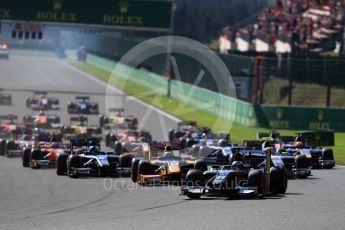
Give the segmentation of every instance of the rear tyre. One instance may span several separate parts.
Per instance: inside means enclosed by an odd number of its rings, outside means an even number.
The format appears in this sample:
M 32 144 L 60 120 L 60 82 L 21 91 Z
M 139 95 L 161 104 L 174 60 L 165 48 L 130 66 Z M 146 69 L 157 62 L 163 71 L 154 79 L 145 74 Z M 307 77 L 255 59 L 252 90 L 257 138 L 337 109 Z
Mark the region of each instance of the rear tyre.
M 30 159 L 31 157 L 30 167 L 33 169 L 39 169 L 40 167 L 39 165 L 34 163 L 34 161 L 40 160 L 42 159 L 44 154 L 42 153 L 40 149 L 35 149 L 31 151 L 31 155 Z
M 260 194 L 258 195 L 263 195 L 264 181 L 264 174 L 261 170 L 257 169 L 250 171 L 248 177 L 248 186 L 258 187 L 259 192 Z
M 287 174 L 286 169 L 279 169 L 275 167 L 271 167 L 270 172 L 270 192 L 273 194 L 285 194 L 285 193 L 287 189 Z
M 152 168 L 152 166 L 150 162 L 146 160 L 140 160 L 139 164 L 138 165 L 138 174 L 145 175 L 150 175 L 155 174 Z
M 187 146 L 187 142 L 186 138 L 180 138 L 180 147 L 181 149 L 185 149 Z
M 23 167 L 30 167 L 30 163 L 31 159 L 30 160 L 31 154 L 31 150 L 30 148 L 26 148 L 26 150 L 25 148 L 22 154 L 22 163 Z
M 81 167 L 81 160 L 79 156 L 70 156 L 68 159 L 67 167 L 68 171 L 68 176 L 71 178 L 77 178 L 79 177 L 78 172 L 77 172 L 72 168 L 77 168 Z
M 138 172 L 138 168 L 140 160 L 140 159 L 133 158 L 132 160 L 131 169 L 131 178 L 133 182 L 137 182 Z
M 325 160 L 334 160 L 333 150 L 331 149 L 324 149 L 322 152 L 322 159 Z M 328 166 L 324 166 L 325 169 L 330 169 L 334 167 L 334 165 L 330 165 Z
M 120 154 L 122 154 L 123 150 L 122 152 L 123 149 L 122 148 L 122 143 L 118 141 L 116 141 L 114 147 L 115 153 Z
M 196 160 L 194 163 L 194 169 L 201 170 L 199 171 L 203 172 L 207 171 L 207 162 L 205 160 L 199 159 L 201 160 Z
M 68 155 L 66 154 L 61 154 L 63 155 L 59 155 L 56 161 L 56 171 L 57 175 L 65 175 L 63 174 L 67 173 L 67 163 Z
M 6 150 L 6 140 L 4 139 L 3 138 L 0 142 L 0 155 L 4 155 Z
M 191 169 L 193 170 L 188 171 L 187 176 L 186 174 L 185 185 L 188 186 L 202 186 L 202 171 L 195 169 Z M 199 194 L 190 193 L 186 196 L 192 199 L 198 199 L 200 198 L 202 194 L 198 193 Z
M 168 131 L 170 132 L 168 134 L 170 142 L 174 142 L 173 141 L 175 137 L 175 130 L 173 129 Z
M 133 156 L 131 155 L 129 155 L 125 154 L 127 155 L 122 155 L 119 157 L 119 161 L 120 167 L 126 168 L 130 168 L 132 164 L 132 162 Z

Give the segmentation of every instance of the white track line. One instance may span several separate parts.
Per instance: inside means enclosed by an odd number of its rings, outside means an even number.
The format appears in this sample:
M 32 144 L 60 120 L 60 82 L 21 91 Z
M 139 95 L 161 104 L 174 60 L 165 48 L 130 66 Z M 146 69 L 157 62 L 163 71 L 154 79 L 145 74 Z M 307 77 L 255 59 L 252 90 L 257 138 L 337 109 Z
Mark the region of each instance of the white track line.
M 81 70 L 63 61 L 59 61 L 69 68 L 75 71 L 91 80 L 92 80 L 97 83 L 108 87 L 113 91 L 119 94 L 127 95 L 125 93 L 115 87 L 111 85 L 106 84 L 105 82 L 88 73 Z M 149 108 L 154 111 L 170 119 L 175 122 L 180 122 L 181 120 L 157 108 L 138 99 L 133 96 L 127 96 L 129 99 L 134 101 L 144 106 Z

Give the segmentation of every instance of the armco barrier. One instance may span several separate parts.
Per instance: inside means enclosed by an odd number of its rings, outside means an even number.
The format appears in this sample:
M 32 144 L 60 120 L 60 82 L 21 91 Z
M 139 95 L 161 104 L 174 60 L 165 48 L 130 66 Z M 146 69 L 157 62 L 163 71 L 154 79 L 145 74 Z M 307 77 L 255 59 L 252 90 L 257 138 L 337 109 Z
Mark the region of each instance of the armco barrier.
M 345 131 L 345 110 L 341 109 L 310 108 L 267 105 L 253 105 L 228 96 L 218 94 L 212 91 L 175 80 L 171 81 L 171 96 L 175 99 L 180 100 L 192 107 L 218 117 L 249 127 L 262 127 L 274 129 L 312 129 L 316 130 L 323 129 L 332 129 L 336 131 Z M 162 95 L 166 95 L 167 86 L 167 82 L 164 77 L 145 71 L 122 65 L 120 68 L 117 68 L 116 76 L 128 82 L 134 82 L 141 85 L 151 91 Z M 114 70 L 115 62 L 88 53 L 87 59 L 87 63 L 110 72 Z M 72 51 L 67 52 L 69 58 L 76 58 Z

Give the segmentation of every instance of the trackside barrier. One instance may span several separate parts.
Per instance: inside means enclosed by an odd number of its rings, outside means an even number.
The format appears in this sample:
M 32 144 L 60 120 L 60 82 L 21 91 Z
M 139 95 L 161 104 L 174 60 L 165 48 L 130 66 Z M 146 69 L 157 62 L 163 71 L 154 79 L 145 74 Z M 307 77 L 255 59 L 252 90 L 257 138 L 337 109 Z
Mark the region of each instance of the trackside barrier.
M 223 119 L 232 121 L 236 123 L 249 127 L 261 127 L 277 129 L 331 129 L 337 131 L 345 131 L 345 124 L 344 120 L 345 114 L 345 109 L 311 108 L 286 106 L 264 105 L 253 105 L 228 96 L 218 94 L 212 91 L 179 81 L 171 80 L 171 97 L 178 100 L 182 101 L 193 109 L 200 110 Z M 146 88 L 150 92 L 163 96 L 167 94 L 167 80 L 163 77 L 158 75 L 141 69 L 137 69 L 127 66 L 122 65 L 117 67 L 117 71 L 113 76 L 126 82 L 125 84 L 132 83 L 138 84 Z M 116 63 L 107 59 L 91 54 L 87 54 L 87 63 L 104 70 L 112 72 Z M 69 60 L 76 60 L 73 51 L 68 51 L 67 53 Z

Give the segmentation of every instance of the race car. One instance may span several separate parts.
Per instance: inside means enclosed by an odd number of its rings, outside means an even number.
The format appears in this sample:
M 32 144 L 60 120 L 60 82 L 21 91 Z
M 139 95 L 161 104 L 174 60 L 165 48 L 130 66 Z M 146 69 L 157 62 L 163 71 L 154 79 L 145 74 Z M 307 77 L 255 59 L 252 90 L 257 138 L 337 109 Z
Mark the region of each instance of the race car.
M 56 165 L 57 169 L 57 175 L 67 175 L 72 178 L 76 178 L 80 176 L 129 176 L 131 171 L 131 167 L 132 155 L 118 155 L 111 152 L 104 152 L 100 151 L 100 140 L 95 138 L 88 138 L 90 139 L 76 140 L 70 140 L 70 154 L 63 154 L 58 156 Z
M 23 147 L 22 158 L 22 163 L 23 167 L 30 167 L 34 169 L 40 168 L 39 167 L 34 161 L 39 160 L 45 156 L 45 152 L 41 152 L 41 148 L 48 146 L 47 145 L 57 141 L 58 139 L 54 133 L 54 135 L 49 132 L 45 131 L 46 130 L 36 128 L 31 136 L 32 137 L 32 141 L 28 141 L 27 146 Z M 25 137 L 29 140 L 29 135 Z
M 18 116 L 13 114 L 9 114 L 7 115 L 0 115 L 0 132 L 3 134 L 4 138 L 11 139 L 11 138 L 14 139 L 18 137 L 20 135 L 28 131 L 26 125 L 18 122 Z
M 120 129 L 111 132 L 107 132 L 105 136 L 106 147 L 107 146 L 114 149 L 115 151 L 116 152 L 120 154 L 124 152 L 131 152 L 133 148 L 135 148 L 136 147 L 138 143 L 151 143 L 152 141 L 152 137 L 149 131 L 145 130 Z
M 18 141 L 16 140 L 10 139 L 8 140 L 1 140 L 0 143 L 0 155 L 4 155 L 9 158 L 12 157 L 17 157 L 21 156 L 22 152 L 22 149 Z
M 52 129 L 58 129 L 61 127 L 60 118 L 58 115 L 49 114 L 45 114 L 45 112 L 44 111 L 40 111 L 39 114 L 35 114 L 31 115 L 27 114 L 24 114 L 23 119 L 24 124 L 29 127 L 37 128 Z
M 225 133 L 215 133 L 210 129 L 206 127 L 199 128 L 197 127 L 197 123 L 194 121 L 181 121 L 183 122 L 179 122 L 176 130 L 174 129 L 169 130 L 169 139 L 171 143 L 179 144 L 181 149 L 191 148 L 194 144 L 195 145 L 201 144 L 207 141 L 217 142 L 220 139 L 226 139 L 229 143 L 230 141 L 230 135 Z
M 265 159 L 263 162 L 255 166 L 239 161 L 235 161 L 230 165 L 225 165 L 221 167 L 211 168 L 212 169 L 204 172 L 198 170 L 190 170 L 187 174 L 184 182 L 181 188 L 181 194 L 193 199 L 197 199 L 204 195 L 209 196 L 230 197 L 235 195 L 239 196 L 262 197 L 268 194 L 283 194 L 286 192 L 288 184 L 287 179 L 287 173 L 283 163 L 277 158 L 272 158 L 269 152 L 273 152 L 273 147 L 272 150 L 266 150 Z
M 38 169 L 44 167 L 55 167 L 56 161 L 59 155 L 63 154 L 68 151 L 69 146 L 65 144 L 60 140 L 58 140 L 58 142 L 47 143 L 43 143 L 31 152 L 30 160 L 30 167 L 33 169 Z
M 12 103 L 12 98 L 11 94 L 7 93 L 4 93 L 2 88 L 1 90 L 0 88 L 0 105 L 11 105 Z
M 129 115 L 125 115 L 125 111 L 124 108 L 110 108 L 109 111 L 109 113 L 114 113 L 112 114 L 107 114 L 109 115 L 101 114 L 100 116 L 100 120 L 99 122 L 101 127 L 108 128 L 108 129 L 113 128 L 122 124 L 124 124 L 130 129 L 137 129 L 138 121 L 136 117 Z
M 67 105 L 67 109 L 68 113 L 73 114 L 98 114 L 99 112 L 98 102 L 91 102 L 89 97 L 85 97 L 77 96 L 74 102 L 69 101 Z
M 303 131 L 299 132 L 297 136 L 280 136 L 278 132 L 266 133 L 260 133 L 261 140 L 268 139 L 274 143 L 277 153 L 285 155 L 283 159 L 290 162 L 291 165 L 292 161 L 291 156 L 292 155 L 300 159 L 298 164 L 304 167 L 310 167 L 316 169 L 324 168 L 329 169 L 333 168 L 335 165 L 333 150 L 329 148 L 313 147 L 309 144 L 315 144 L 315 140 L 313 140 L 309 135 L 314 133 L 311 131 Z M 303 134 L 310 134 L 307 136 L 309 140 L 304 137 Z M 321 143 L 320 139 L 317 144 Z M 304 155 L 305 157 L 299 156 Z
M 71 116 L 70 118 L 70 122 L 69 126 L 66 125 L 62 126 L 60 132 L 64 139 L 84 139 L 92 137 L 102 139 L 102 127 L 92 126 L 88 124 L 88 118 L 84 116 Z
M 26 106 L 27 108 L 31 108 L 33 110 L 58 110 L 59 108 L 59 100 L 56 98 L 47 96 L 47 92 L 41 91 L 35 91 L 33 96 L 27 98 L 26 101 Z
M 290 152 L 282 152 L 276 151 L 274 142 L 268 141 L 263 142 L 256 140 L 245 140 L 243 143 L 243 149 L 240 148 L 234 153 L 231 156 L 232 161 L 240 159 L 248 164 L 255 165 L 261 163 L 265 158 L 266 152 L 262 150 L 262 144 L 266 142 L 270 143 L 271 147 L 275 149 L 271 156 L 272 160 L 281 161 L 287 171 L 289 177 L 294 178 L 298 178 L 302 179 L 312 175 L 310 166 L 306 160 L 305 156 L 301 154 L 294 154 Z
M 168 182 L 176 183 L 180 183 L 182 179 L 186 176 L 187 172 L 192 169 L 198 169 L 202 171 L 207 171 L 207 163 L 203 160 L 190 160 L 182 158 L 179 151 L 173 151 L 171 146 L 166 146 L 165 151 L 161 156 L 155 157 L 151 154 L 151 152 L 149 144 L 144 144 L 145 148 L 144 152 L 147 152 L 148 159 L 140 159 L 134 158 L 132 162 L 132 173 L 131 177 L 133 182 L 137 182 L 141 185 L 152 184 L 162 184 Z
M 8 61 L 9 57 L 8 44 L 4 42 L 3 42 L 1 43 L 0 44 L 0 58 L 5 59 L 7 59 Z

